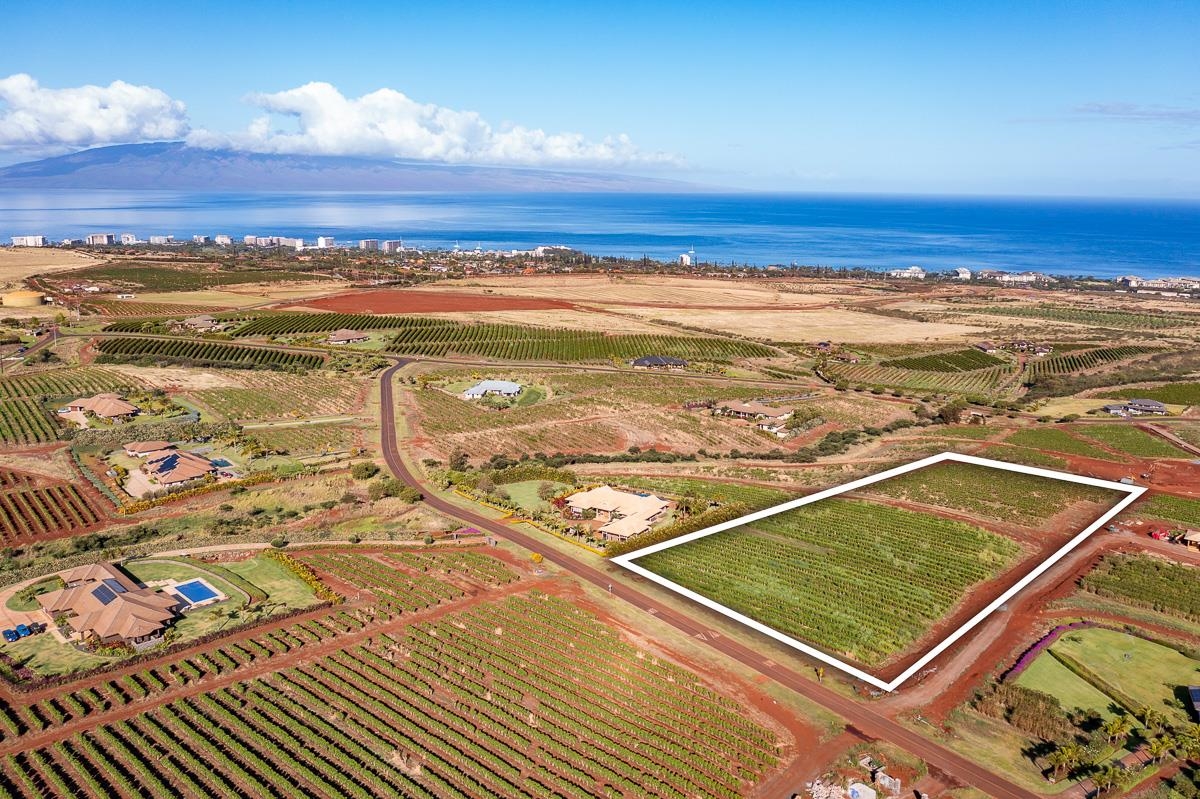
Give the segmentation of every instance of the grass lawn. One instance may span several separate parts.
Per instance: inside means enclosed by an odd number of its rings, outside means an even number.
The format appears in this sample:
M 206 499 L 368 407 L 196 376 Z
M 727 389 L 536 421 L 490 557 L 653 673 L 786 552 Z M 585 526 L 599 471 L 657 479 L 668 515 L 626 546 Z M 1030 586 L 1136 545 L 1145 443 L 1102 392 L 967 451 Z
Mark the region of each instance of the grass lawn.
M 555 481 L 531 480 L 506 484 L 498 487 L 506 490 L 509 494 L 510 498 L 522 508 L 528 511 L 547 511 L 552 508 L 547 502 L 541 499 L 538 494 L 540 487 L 543 483 L 549 483 L 556 493 L 563 491 L 570 487 L 568 484 Z
M 260 556 L 240 561 L 221 564 L 226 568 L 268 593 L 268 603 L 282 603 L 289 610 L 314 604 L 317 600 L 311 589 L 276 561 Z
M 1036 427 L 1019 430 L 1005 439 L 1006 443 L 1042 450 L 1046 450 L 1106 460 L 1115 460 L 1113 454 L 1078 439 L 1061 429 L 1045 427 Z
M 17 642 L 0 644 L 0 651 L 11 657 L 19 664 L 27 666 L 36 674 L 46 676 L 75 672 L 109 664 L 115 664 L 124 658 L 96 655 L 78 650 L 70 645 L 60 643 L 48 632 L 47 632 L 21 639 Z
M 21 612 L 30 612 L 38 609 L 39 605 L 36 598 L 39 595 L 63 588 L 64 584 L 60 577 L 55 576 L 37 582 L 15 593 L 7 600 L 6 607 L 10 610 Z
M 1163 710 L 1179 721 L 1190 722 L 1190 717 L 1180 704 L 1180 692 L 1200 681 L 1200 661 L 1189 658 L 1170 648 L 1114 630 L 1095 628 L 1070 632 L 1054 644 L 1053 648 L 1081 662 L 1116 688 L 1143 705 Z
M 515 407 L 524 407 L 532 405 L 544 399 L 546 395 L 544 390 L 540 388 L 531 386 L 526 388 L 518 397 L 514 404 Z
M 1082 435 L 1123 452 L 1139 457 L 1185 458 L 1191 456 L 1168 442 L 1130 425 L 1116 424 L 1078 426 L 1078 431 Z
M 1024 753 L 1030 742 L 1025 736 L 1007 724 L 987 717 L 972 710 L 956 711 L 953 719 L 954 736 L 940 742 L 975 761 L 987 764 L 998 773 L 1016 783 L 1039 794 L 1048 795 L 1063 793 L 1075 784 L 1069 780 L 1061 780 L 1055 784 L 1048 783 L 1031 760 Z
M 1017 678 L 1017 684 L 1023 687 L 1043 692 L 1057 698 L 1066 711 L 1077 709 L 1097 711 L 1103 718 L 1108 719 L 1118 714 L 1113 712 L 1113 700 L 1074 673 L 1050 655 L 1043 653 Z

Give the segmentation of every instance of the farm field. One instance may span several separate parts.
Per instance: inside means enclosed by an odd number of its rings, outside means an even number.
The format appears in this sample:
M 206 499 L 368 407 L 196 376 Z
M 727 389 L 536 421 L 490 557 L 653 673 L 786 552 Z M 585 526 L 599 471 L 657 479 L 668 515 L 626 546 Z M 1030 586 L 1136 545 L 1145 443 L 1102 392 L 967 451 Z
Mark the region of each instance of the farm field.
M 1096 424 L 1079 426 L 1078 430 L 1081 435 L 1104 445 L 1137 457 L 1150 458 L 1189 458 L 1193 456 L 1168 442 L 1142 430 L 1127 424 Z
M 89 267 L 54 277 L 53 282 L 77 282 L 110 284 L 121 287 L 143 289 L 153 292 L 183 292 L 248 284 L 297 282 L 330 279 L 323 275 L 286 270 L 219 270 L 202 263 L 161 265 L 113 262 Z
M 1137 398 L 1157 400 L 1165 404 L 1186 406 L 1200 404 L 1200 383 L 1192 382 L 1180 382 L 1148 387 L 1134 387 L 1104 392 L 1096 395 L 1103 398 L 1120 399 L 1130 399 Z
M 795 492 L 750 485 L 712 480 L 681 478 L 629 476 L 621 478 L 621 483 L 632 488 L 639 488 L 675 497 L 693 496 L 699 499 L 717 502 L 723 505 L 738 503 L 745 505 L 750 511 L 771 507 L 795 498 Z
M 39 400 L 26 398 L 0 400 L 0 444 L 20 446 L 42 443 L 57 440 L 59 433 L 59 429 Z
M 1014 523 L 1031 527 L 1040 527 L 1066 510 L 1082 511 L 1097 517 L 1124 496 L 1122 492 L 967 463 L 952 462 L 936 464 L 860 488 L 860 493 L 885 496 L 965 512 L 974 517 Z
M 1112 554 L 1107 556 L 1090 572 L 1081 579 L 1080 585 L 1083 590 L 1105 598 L 1111 598 L 1143 608 L 1200 622 L 1200 567 L 1174 562 L 1163 558 L 1139 555 Z
M 394 290 L 385 289 L 373 291 L 361 291 L 306 301 L 303 307 L 339 313 L 380 314 L 412 314 L 446 312 L 479 312 L 492 311 L 570 309 L 571 303 L 549 298 L 496 296 L 450 291 Z
M 940 372 L 967 372 L 1009 364 L 1006 360 L 973 348 L 960 350 L 899 358 L 881 362 L 880 366 L 912 370 Z
M 1160 330 L 1200 324 L 1200 314 L 1152 313 L 1043 304 L 1033 305 L 991 306 L 965 308 L 960 312 L 1074 323 L 1091 326 L 1138 330 Z
M 867 364 L 831 364 L 824 369 L 832 378 L 845 380 L 854 385 L 882 386 L 919 391 L 941 391 L 955 393 L 986 395 L 999 391 L 1011 383 L 1017 372 L 1014 365 L 995 366 L 969 372 L 935 371 L 920 371 L 890 366 Z
M 130 387 L 132 383 L 130 378 L 114 371 L 95 367 L 71 367 L 0 378 L 0 399 L 57 397 L 72 398 L 107 391 L 116 391 Z
M 96 262 L 94 257 L 77 251 L 42 248 L 24 248 L 14 249 L 2 248 L 0 252 L 0 288 L 16 287 L 24 279 L 35 274 L 50 273 L 83 267 Z
M 1150 497 L 1134 505 L 1126 515 L 1133 515 L 1175 522 L 1183 526 L 1195 528 L 1200 527 L 1200 501 L 1181 497 L 1159 494 Z
M 311 369 L 319 367 L 324 360 L 320 355 L 286 352 L 280 350 L 184 339 L 176 340 L 129 338 L 103 338 L 95 345 L 100 353 L 98 361 L 103 362 L 107 359 L 116 362 L 144 362 L 157 365 L 174 363 L 202 367 L 281 369 Z
M 1118 457 L 1107 451 L 1071 435 L 1063 429 L 1051 427 L 1032 427 L 1019 430 L 1004 439 L 1004 443 L 1035 449 L 1106 460 L 1114 460 Z
M 708 689 L 690 673 L 656 659 L 645 658 L 601 624 L 558 599 L 518 597 L 417 626 L 398 635 L 377 635 L 360 645 L 273 674 L 170 703 L 117 724 L 74 735 L 54 747 L 22 753 L 4 763 L 4 788 L 14 796 L 94 795 L 97 774 L 133 795 L 231 795 L 240 787 L 260 795 L 314 794 L 369 797 L 544 796 L 591 797 L 613 791 L 649 796 L 732 797 L 776 766 L 775 734 L 743 716 L 737 703 Z M 595 693 L 582 702 L 578 683 L 599 673 L 625 673 L 621 691 Z M 175 777 L 167 780 L 150 763 L 169 758 Z M 50 785 L 51 791 L 30 793 L 30 783 Z
M 1105 365 L 1164 351 L 1160 346 L 1116 346 L 1074 351 L 1052 355 L 1030 361 L 1024 377 L 1028 380 L 1049 375 L 1064 375 L 1083 371 Z
M 100 513 L 76 486 L 68 484 L 57 484 L 41 487 L 19 487 L 11 489 L 0 489 L 0 543 L 7 545 L 18 541 L 26 542 L 49 536 L 84 530 L 100 522 L 103 518 Z
M 333 452 L 344 452 L 355 446 L 359 436 L 354 426 L 347 424 L 327 423 L 329 424 L 302 424 L 286 426 L 252 428 L 249 433 L 267 448 L 295 455 L 321 454 Z
M 218 304 L 205 304 L 154 302 L 142 300 L 93 300 L 83 302 L 80 307 L 87 312 L 111 318 L 130 318 L 160 316 L 169 316 L 180 318 L 207 313 L 216 313 L 230 306 Z
M 354 377 L 321 373 L 302 375 L 254 372 L 253 374 L 234 374 L 231 379 L 241 385 L 199 389 L 189 392 L 196 400 L 225 419 L 246 420 L 277 420 L 359 413 L 362 409 L 366 382 Z
M 968 589 L 991 578 L 1015 563 L 1021 547 L 1007 538 L 975 526 L 922 513 L 853 500 L 831 498 L 638 558 L 636 564 L 784 633 L 867 665 L 877 665 L 910 646 L 960 603 Z

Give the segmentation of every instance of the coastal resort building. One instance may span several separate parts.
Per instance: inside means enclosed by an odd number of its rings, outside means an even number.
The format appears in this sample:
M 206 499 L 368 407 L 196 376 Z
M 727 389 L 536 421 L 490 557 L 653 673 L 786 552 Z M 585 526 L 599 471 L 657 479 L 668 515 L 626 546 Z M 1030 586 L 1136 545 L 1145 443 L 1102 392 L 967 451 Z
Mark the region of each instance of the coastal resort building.
M 594 513 L 595 518 L 604 523 L 597 529 L 604 540 L 622 541 L 647 531 L 657 520 L 661 519 L 670 507 L 669 502 L 651 494 L 643 494 L 620 491 L 607 486 L 601 486 L 572 495 L 566 499 L 566 506 L 572 518 L 583 519 L 589 513 Z
M 127 644 L 137 648 L 152 646 L 160 642 L 165 629 L 174 618 L 180 601 L 176 598 L 139 585 L 112 563 L 96 563 L 72 569 L 62 574 L 65 588 L 37 596 L 37 601 L 52 624 L 62 621 L 71 629 L 70 639 L 86 643 L 105 645 Z
M 330 334 L 326 339 L 326 343 L 332 345 L 347 345 L 363 343 L 369 340 L 369 336 L 356 330 L 348 329 L 340 329 Z
M 131 418 L 139 413 L 139 408 L 125 400 L 117 393 L 102 393 L 91 397 L 77 399 L 70 402 L 65 406 L 65 412 L 69 413 L 90 414 L 102 419 L 111 420 L 121 420 Z
M 146 462 L 141 468 L 151 482 L 163 487 L 170 487 L 202 479 L 206 476 L 216 472 L 217 467 L 208 459 L 196 454 L 171 448 L 149 453 L 144 456 Z
M 668 356 L 649 355 L 637 358 L 631 362 L 632 367 L 636 369 L 645 369 L 678 370 L 686 368 L 688 362 L 679 358 Z
M 469 400 L 476 400 L 488 396 L 499 396 L 507 398 L 517 397 L 524 388 L 518 383 L 509 381 L 488 379 L 481 381 L 463 392 L 463 398 Z
M 889 278 L 898 279 L 910 279 L 925 280 L 927 272 L 919 266 L 911 266 L 903 269 L 896 269 L 890 270 L 887 274 Z
M 1117 403 L 1105 405 L 1103 410 L 1113 416 L 1128 417 L 1146 415 L 1168 415 L 1167 407 L 1161 402 L 1149 399 L 1139 399 L 1135 398 L 1122 403 Z
M 718 404 L 714 410 L 716 414 L 751 420 L 759 420 L 770 423 L 781 423 L 790 418 L 793 412 L 791 409 L 774 407 L 755 401 L 729 401 Z

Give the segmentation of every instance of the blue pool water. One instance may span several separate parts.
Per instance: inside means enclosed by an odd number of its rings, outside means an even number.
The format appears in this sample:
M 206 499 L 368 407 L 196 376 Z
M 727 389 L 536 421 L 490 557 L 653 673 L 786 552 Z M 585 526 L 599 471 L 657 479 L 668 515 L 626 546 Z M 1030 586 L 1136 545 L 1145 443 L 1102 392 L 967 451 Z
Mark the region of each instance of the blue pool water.
M 216 598 L 219 595 L 203 583 L 197 580 L 193 580 L 176 586 L 175 590 L 192 604 L 196 604 Z

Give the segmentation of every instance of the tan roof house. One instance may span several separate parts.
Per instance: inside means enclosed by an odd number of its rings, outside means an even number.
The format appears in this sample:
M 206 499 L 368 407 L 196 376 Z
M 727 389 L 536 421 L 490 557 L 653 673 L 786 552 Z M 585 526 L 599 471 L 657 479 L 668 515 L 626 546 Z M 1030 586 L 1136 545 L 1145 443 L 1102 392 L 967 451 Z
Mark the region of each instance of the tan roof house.
M 646 531 L 669 510 L 670 503 L 654 495 L 644 495 L 616 490 L 608 486 L 601 486 L 567 497 L 567 506 L 573 516 L 580 518 L 588 511 L 594 512 L 597 519 L 606 522 L 598 529 L 605 540 L 623 540 Z
M 65 407 L 72 412 L 89 412 L 98 417 L 107 419 L 131 417 L 139 412 L 139 408 L 125 400 L 119 394 L 111 393 L 103 393 L 90 397 L 73 400 Z
M 367 342 L 370 336 L 358 331 L 350 329 L 341 329 L 330 333 L 325 342 L 331 345 L 343 345 Z
M 216 466 L 208 459 L 190 452 L 167 449 L 145 455 L 146 462 L 141 469 L 155 482 L 162 486 L 171 486 L 202 478 L 206 475 L 216 471 Z
M 123 447 L 125 454 L 130 457 L 136 457 L 141 458 L 160 451 L 173 449 L 173 445 L 169 442 L 165 441 L 139 441 L 124 444 Z
M 205 314 L 185 319 L 182 323 L 183 326 L 198 331 L 209 331 L 219 328 L 220 324 L 215 318 L 210 315 Z
M 731 401 L 719 404 L 716 409 L 718 413 L 745 419 L 762 419 L 778 421 L 784 421 L 792 415 L 792 409 L 774 407 L 755 401 Z
M 79 640 L 97 642 L 102 644 L 125 643 L 137 646 L 157 643 L 167 625 L 176 615 L 177 599 L 138 585 L 127 575 L 110 563 L 97 563 L 73 569 L 63 574 L 65 588 L 38 596 L 37 601 L 51 621 L 63 615 Z

